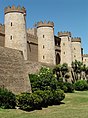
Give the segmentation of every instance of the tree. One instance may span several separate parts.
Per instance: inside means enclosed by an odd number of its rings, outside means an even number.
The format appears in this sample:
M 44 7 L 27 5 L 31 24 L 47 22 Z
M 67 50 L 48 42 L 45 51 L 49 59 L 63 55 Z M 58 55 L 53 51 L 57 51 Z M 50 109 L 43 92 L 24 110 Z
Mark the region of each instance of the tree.
M 76 80 L 81 79 L 82 72 L 84 68 L 84 66 L 82 62 L 75 60 L 75 62 L 72 62 L 72 72 L 73 82 L 78 81 Z
M 63 65 L 59 64 L 54 67 L 53 71 L 57 76 L 57 77 L 58 82 L 60 78 L 63 78 L 65 81 L 67 78 L 67 76 L 66 76 L 69 71 L 67 63 L 65 63 L 61 64 Z

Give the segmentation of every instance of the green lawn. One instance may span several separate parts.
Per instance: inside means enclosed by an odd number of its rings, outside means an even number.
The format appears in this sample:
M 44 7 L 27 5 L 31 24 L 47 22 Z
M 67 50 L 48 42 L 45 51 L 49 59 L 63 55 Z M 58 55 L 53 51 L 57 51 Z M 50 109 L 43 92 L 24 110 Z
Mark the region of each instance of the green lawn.
M 54 106 L 50 106 L 47 108 L 43 108 L 42 110 L 38 110 L 30 112 L 27 112 L 19 110 L 6 110 L 0 109 L 0 118 L 88 118 L 88 91 L 83 91 L 85 92 L 80 92 L 70 93 L 66 94 L 66 96 L 64 100 L 63 101 L 64 104 Z

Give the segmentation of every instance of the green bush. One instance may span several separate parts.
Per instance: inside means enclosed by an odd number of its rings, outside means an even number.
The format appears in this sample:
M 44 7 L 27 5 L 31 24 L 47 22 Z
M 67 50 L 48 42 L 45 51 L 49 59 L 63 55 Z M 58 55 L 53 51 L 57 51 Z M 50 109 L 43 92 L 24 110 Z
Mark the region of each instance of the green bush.
M 66 82 L 65 81 L 63 88 L 64 88 L 64 92 L 69 93 L 75 92 L 74 91 L 74 85 L 72 83 Z
M 85 90 L 88 90 L 88 83 L 84 80 L 79 80 L 74 84 L 75 86 L 75 90 L 81 91 Z
M 32 90 L 33 92 L 39 90 L 56 90 L 57 88 L 57 84 L 58 82 L 56 78 L 53 73 L 53 72 L 50 68 L 44 67 L 43 66 L 40 70 L 39 74 L 38 75 L 34 74 L 30 74 L 29 76 L 32 88 Z
M 61 89 L 66 93 L 67 91 L 68 93 L 68 89 L 67 86 L 63 85 Z
M 33 92 L 35 93 L 42 97 L 43 101 L 42 102 L 42 107 L 47 107 L 47 106 L 60 103 L 65 97 L 64 91 L 60 89 L 59 90 L 49 91 L 51 90 L 40 91 L 42 90 Z
M 20 109 L 28 111 L 36 109 L 40 109 L 41 108 L 42 98 L 38 95 L 34 93 L 23 93 L 18 95 L 17 96 L 17 105 Z
M 53 92 L 53 104 L 60 104 L 60 103 L 65 97 L 64 91 L 60 89 Z
M 37 109 L 41 109 L 43 107 L 48 107 L 50 105 L 57 104 L 61 102 L 65 97 L 65 95 L 63 91 L 61 90 L 51 91 L 47 90 L 43 91 L 41 90 L 37 90 L 39 91 L 35 91 L 34 93 L 24 93 L 17 95 L 17 106 L 21 109 L 27 111 L 29 111 Z
M 34 92 L 34 93 L 42 97 L 43 100 L 41 106 L 43 107 L 47 107 L 48 105 L 52 105 L 53 103 L 53 95 L 52 91 L 48 90 L 43 90 L 45 91 L 39 90 L 37 91 Z
M 9 108 L 10 109 L 15 108 L 16 104 L 16 96 L 11 92 L 6 89 L 0 88 L 0 107 L 5 109 Z

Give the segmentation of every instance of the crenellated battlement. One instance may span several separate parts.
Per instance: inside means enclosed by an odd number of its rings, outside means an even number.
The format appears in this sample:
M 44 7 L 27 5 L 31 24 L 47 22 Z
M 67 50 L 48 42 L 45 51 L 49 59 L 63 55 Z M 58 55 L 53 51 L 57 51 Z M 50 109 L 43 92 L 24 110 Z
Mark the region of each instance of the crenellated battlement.
M 0 24 L 0 31 L 1 33 L 5 33 L 5 25 L 4 24 Z
M 83 54 L 83 57 L 88 57 L 88 54 Z
M 68 32 L 63 31 L 65 32 L 58 32 L 58 37 L 61 37 L 66 36 L 71 37 L 71 32 L 66 31 Z
M 44 22 L 41 21 L 36 24 L 37 28 L 42 27 L 54 27 L 54 23 L 49 21 L 48 22 L 44 21 Z
M 9 6 L 4 9 L 4 14 L 6 14 L 12 12 L 18 12 L 22 13 L 26 15 L 26 9 L 23 7 L 17 6 L 19 7 L 17 7 L 13 5 L 12 7 Z
M 27 33 L 32 35 L 37 36 L 37 29 L 35 28 L 28 28 L 27 31 Z
M 81 38 L 79 37 L 74 37 L 74 39 L 73 37 L 71 41 L 74 42 L 80 42 L 81 44 Z

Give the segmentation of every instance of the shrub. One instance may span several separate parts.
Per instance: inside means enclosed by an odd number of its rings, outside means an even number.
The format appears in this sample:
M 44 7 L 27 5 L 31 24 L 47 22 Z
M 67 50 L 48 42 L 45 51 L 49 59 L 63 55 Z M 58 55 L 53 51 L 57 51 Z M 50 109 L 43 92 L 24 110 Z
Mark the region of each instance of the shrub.
M 43 107 L 47 107 L 48 106 L 47 102 L 48 104 L 47 100 L 48 102 L 48 97 L 49 97 L 47 93 L 45 91 L 39 90 L 37 91 L 34 92 L 34 93 L 40 96 L 41 96 L 42 100 L 41 106 Z
M 75 86 L 75 90 L 81 91 L 86 90 L 88 90 L 88 85 L 86 81 L 84 80 L 79 80 L 74 84 Z
M 32 110 L 31 104 L 33 101 L 30 97 L 30 93 L 22 93 L 18 95 L 17 94 L 16 100 L 17 98 L 17 105 L 20 109 L 27 110 Z
M 17 96 L 17 102 L 18 104 L 17 105 L 20 109 L 28 111 L 41 108 L 42 98 L 38 95 L 34 93 L 23 93 L 18 95 Z
M 17 106 L 21 109 L 27 111 L 35 110 L 36 109 L 41 109 L 43 107 L 48 107 L 50 105 L 61 103 L 59 102 L 62 101 L 65 97 L 65 95 L 63 91 L 61 90 L 52 91 L 48 90 L 43 91 L 41 90 L 37 90 L 39 91 L 35 91 L 34 93 L 22 93 L 18 95 L 17 96 Z
M 5 109 L 9 108 L 10 109 L 15 108 L 16 104 L 16 96 L 11 92 L 6 89 L 0 88 L 0 107 Z
M 48 105 L 52 105 L 53 103 L 53 94 L 51 90 L 47 90 L 41 91 L 43 90 L 37 90 L 39 91 L 35 91 L 34 93 L 42 97 L 43 100 L 41 106 L 43 107 L 47 107 Z
M 43 66 L 40 70 L 40 71 L 38 75 L 34 74 L 30 74 L 29 77 L 31 82 L 32 88 L 32 90 L 33 92 L 39 90 L 52 90 L 50 89 L 55 90 L 57 89 L 57 84 L 58 82 L 56 78 L 53 73 L 53 72 L 50 68 L 44 67 Z
M 67 86 L 63 85 L 62 88 L 62 89 L 64 92 L 68 92 L 68 90 Z
M 65 81 L 63 88 L 64 88 L 64 92 L 66 92 L 70 93 L 74 92 L 74 85 L 72 83 L 66 82 Z M 65 87 L 66 85 L 66 89 Z
M 60 103 L 65 97 L 64 91 L 60 89 L 59 90 L 53 91 L 53 104 L 60 104 Z
M 57 104 L 61 102 L 65 97 L 64 91 L 60 89 L 58 90 L 49 91 L 51 90 L 40 91 L 42 90 L 34 92 L 35 93 L 42 97 L 43 101 L 42 102 L 42 107 L 47 107 L 49 105 Z

